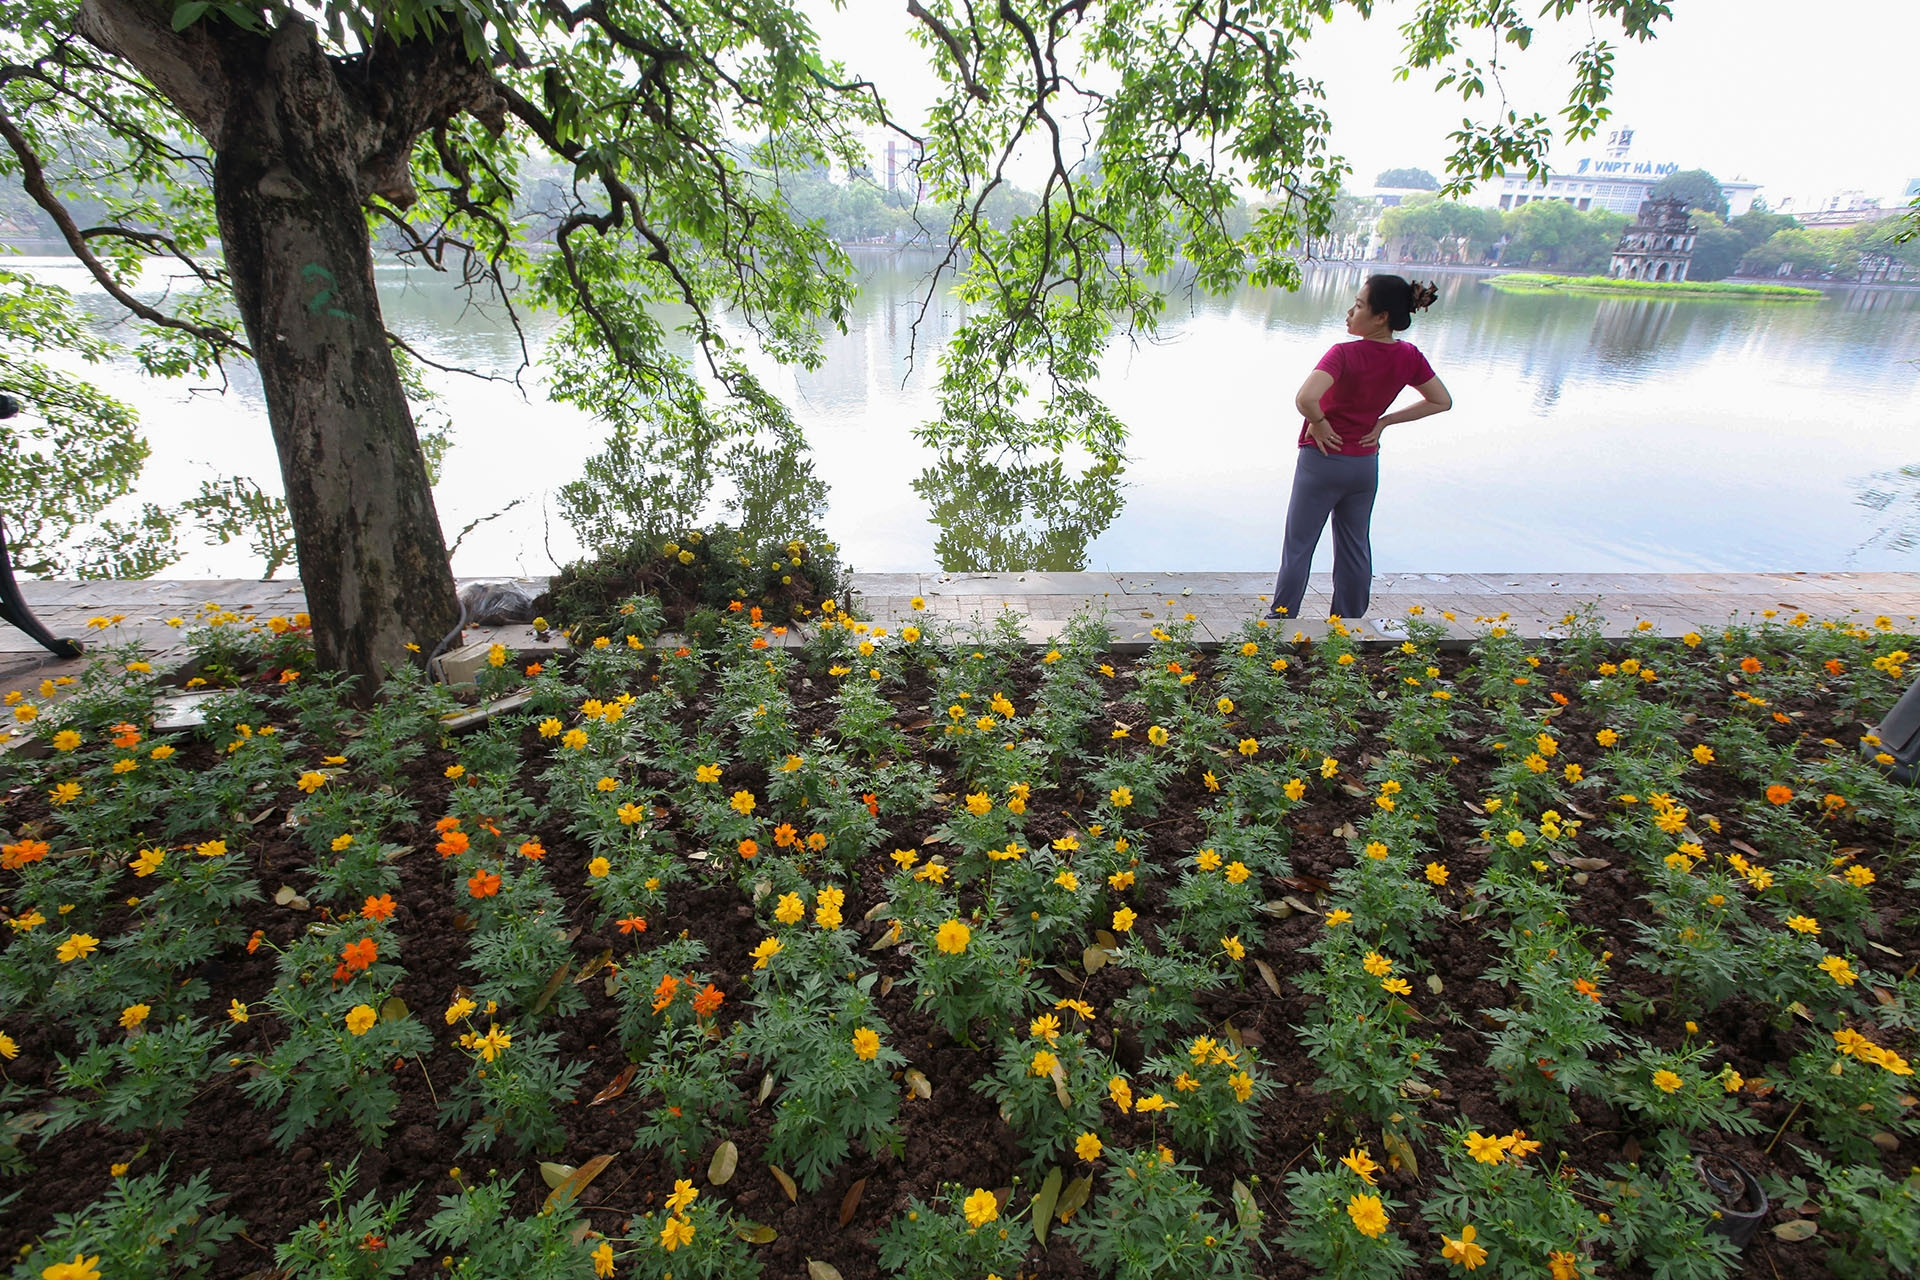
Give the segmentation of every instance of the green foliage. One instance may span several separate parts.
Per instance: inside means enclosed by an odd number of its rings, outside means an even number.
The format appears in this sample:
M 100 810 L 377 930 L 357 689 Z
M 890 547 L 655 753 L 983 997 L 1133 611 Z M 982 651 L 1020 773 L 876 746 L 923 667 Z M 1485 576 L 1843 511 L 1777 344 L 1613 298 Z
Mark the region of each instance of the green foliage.
M 1698 1172 L 1684 1136 L 1673 1130 L 1660 1132 L 1651 1155 L 1636 1163 L 1610 1165 L 1613 1177 L 1604 1180 L 1586 1174 L 1587 1181 L 1609 1199 L 1611 1207 L 1603 1239 L 1613 1246 L 1615 1261 L 1622 1265 L 1641 1260 L 1653 1280 L 1721 1280 L 1735 1271 L 1741 1252 L 1728 1238 L 1707 1228 L 1708 1222 L 1719 1216 L 1723 1205 Z
M 1376 1234 L 1361 1230 L 1350 1205 L 1364 1212 L 1366 1198 L 1379 1199 L 1381 1212 L 1389 1216 L 1403 1205 L 1344 1164 L 1335 1163 L 1319 1169 L 1297 1169 L 1286 1176 L 1291 1223 L 1282 1240 L 1286 1250 L 1332 1280 L 1395 1280 L 1416 1263 L 1418 1257 L 1389 1223 Z
M 103 1197 L 77 1213 L 58 1213 L 36 1250 L 12 1269 L 12 1280 L 39 1280 L 44 1270 L 79 1256 L 96 1259 L 100 1274 L 126 1280 L 197 1280 L 210 1274 L 226 1243 L 245 1228 L 242 1220 L 209 1209 L 216 1196 L 203 1170 L 181 1185 L 169 1188 L 165 1161 L 155 1173 L 117 1177 Z
M 1198 1171 L 1191 1165 L 1164 1161 L 1157 1149 L 1109 1149 L 1104 1189 L 1060 1233 L 1096 1273 L 1117 1280 L 1173 1280 L 1177 1277 L 1231 1277 L 1235 1280 L 1254 1280 L 1251 1240 L 1212 1209 L 1206 1187 L 1193 1176 Z
M 40 358 L 57 351 L 97 365 L 116 350 L 91 330 L 88 320 L 68 291 L 10 271 L 0 271 L 0 385 L 22 403 L 22 413 L 0 422 L 0 512 L 5 512 L 9 553 L 22 576 L 101 578 L 147 578 L 177 558 L 173 516 L 149 502 L 133 518 L 105 516 L 109 508 L 132 493 L 149 452 L 132 408 Z
M 1397 167 L 1382 171 L 1376 176 L 1375 186 L 1391 188 L 1406 188 L 1433 191 L 1440 187 L 1439 179 L 1425 169 L 1413 167 Z
M 518 1172 L 501 1181 L 492 1181 L 440 1197 L 441 1209 L 425 1226 L 420 1236 L 433 1252 L 444 1252 L 455 1260 L 446 1274 L 458 1280 L 496 1280 L 504 1275 L 529 1280 L 589 1280 L 595 1273 L 588 1246 L 576 1237 L 583 1234 L 578 1211 L 573 1200 L 564 1201 L 556 1209 L 515 1218 L 511 1209 Z
M 408 1218 L 415 1188 L 408 1188 L 383 1203 L 372 1190 L 349 1206 L 347 1198 L 358 1179 L 358 1155 L 345 1167 L 329 1174 L 324 1214 L 297 1229 L 289 1239 L 275 1247 L 275 1264 L 289 1273 L 292 1280 L 388 1280 L 402 1274 L 427 1253 L 413 1232 L 399 1230 L 400 1224 Z
M 1685 202 L 1689 210 L 1710 214 L 1719 219 L 1727 218 L 1729 205 L 1721 185 L 1710 172 L 1702 169 L 1674 171 L 1664 176 L 1649 189 L 1647 199 L 1677 199 Z
M 1840 1280 L 1880 1280 L 1891 1275 L 1920 1276 L 1920 1174 L 1913 1173 L 1897 1183 L 1872 1165 L 1830 1163 L 1810 1151 L 1802 1154 L 1822 1191 L 1812 1195 L 1805 1181 L 1796 1177 L 1776 1192 L 1790 1194 L 1792 1203 L 1811 1205 L 1818 1213 L 1822 1239 L 1828 1242 L 1824 1262 Z
M 1581 211 L 1562 200 L 1535 200 L 1505 214 L 1503 226 L 1510 239 L 1501 254 L 1501 264 L 1513 267 L 1548 267 L 1564 273 L 1579 273 L 1605 269 L 1621 233 L 1632 221 L 1626 216 L 1598 208 Z
M 959 1184 L 945 1184 L 935 1199 L 941 1210 L 911 1195 L 904 1211 L 896 1215 L 875 1240 L 880 1266 L 896 1280 L 947 1280 L 957 1274 L 1014 1276 L 1019 1273 L 1033 1236 L 1027 1213 L 998 1217 L 977 1227 L 969 1223 L 962 1206 L 967 1194 Z

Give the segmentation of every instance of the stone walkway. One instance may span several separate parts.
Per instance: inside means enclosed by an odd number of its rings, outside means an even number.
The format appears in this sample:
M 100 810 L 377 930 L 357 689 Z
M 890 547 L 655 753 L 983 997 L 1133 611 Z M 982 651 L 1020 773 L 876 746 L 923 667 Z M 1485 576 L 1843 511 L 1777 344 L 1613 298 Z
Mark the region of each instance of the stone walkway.
M 1770 610 L 1784 618 L 1802 610 L 1817 619 L 1866 620 L 1888 615 L 1902 630 L 1920 630 L 1920 573 L 1826 573 L 1724 574 L 1377 574 L 1372 605 L 1361 625 L 1364 635 L 1378 638 L 1380 621 L 1404 617 L 1417 604 L 1436 622 L 1448 610 L 1456 616 L 1449 628 L 1462 643 L 1475 633 L 1475 619 L 1506 614 L 1508 623 L 1528 637 L 1554 635 L 1568 611 L 1592 602 L 1603 616 L 1605 633 L 1624 637 L 1644 618 L 1667 637 L 1760 619 Z M 1192 613 L 1202 643 L 1216 643 L 1265 610 L 1273 579 L 1269 573 L 958 573 L 854 574 L 851 601 L 860 615 L 893 626 L 917 616 L 964 623 L 1012 609 L 1036 644 L 1057 635 L 1076 610 L 1103 607 L 1124 646 L 1142 645 L 1155 620 Z M 295 580 L 26 581 L 22 588 L 36 615 L 56 634 L 95 644 L 135 642 L 156 662 L 167 661 L 181 645 L 182 631 L 165 625 L 168 617 L 190 617 L 207 601 L 262 617 L 293 614 L 304 607 L 303 591 Z M 87 659 L 57 660 L 11 626 L 0 625 L 0 691 L 78 669 Z M 1318 574 L 1312 580 L 1298 629 L 1313 637 L 1324 631 L 1331 581 Z M 110 627 L 89 628 L 90 619 L 125 615 Z M 918 596 L 927 607 L 916 615 L 910 604 Z

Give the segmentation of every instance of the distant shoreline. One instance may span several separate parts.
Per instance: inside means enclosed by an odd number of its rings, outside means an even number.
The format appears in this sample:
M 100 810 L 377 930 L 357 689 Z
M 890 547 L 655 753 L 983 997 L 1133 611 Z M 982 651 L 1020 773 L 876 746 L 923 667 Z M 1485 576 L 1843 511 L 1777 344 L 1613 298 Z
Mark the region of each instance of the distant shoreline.
M 1642 297 L 1679 298 L 1683 297 L 1759 301 L 1807 301 L 1824 299 L 1825 293 L 1821 289 L 1775 284 L 1721 281 L 1710 282 L 1634 280 L 1595 275 L 1571 276 L 1516 272 L 1498 275 L 1487 281 L 1493 288 L 1505 291 L 1536 292 L 1559 291 Z

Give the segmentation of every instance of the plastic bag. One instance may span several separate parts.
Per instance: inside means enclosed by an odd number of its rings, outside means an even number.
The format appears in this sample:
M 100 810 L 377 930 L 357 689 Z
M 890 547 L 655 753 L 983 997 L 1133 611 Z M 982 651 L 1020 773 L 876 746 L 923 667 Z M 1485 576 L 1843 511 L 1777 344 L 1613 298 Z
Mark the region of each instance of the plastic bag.
M 459 597 L 465 625 L 494 627 L 529 623 L 536 617 L 533 606 L 539 592 L 538 584 L 509 580 L 470 583 L 461 589 Z

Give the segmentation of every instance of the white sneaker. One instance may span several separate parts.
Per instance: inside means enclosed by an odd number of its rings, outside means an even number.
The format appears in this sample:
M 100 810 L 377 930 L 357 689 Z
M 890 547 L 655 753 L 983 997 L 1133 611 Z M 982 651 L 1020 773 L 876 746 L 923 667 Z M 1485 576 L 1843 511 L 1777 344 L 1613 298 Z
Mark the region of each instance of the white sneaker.
M 1398 620 L 1381 618 L 1374 621 L 1375 628 L 1385 639 L 1406 640 L 1409 634 L 1403 621 Z

